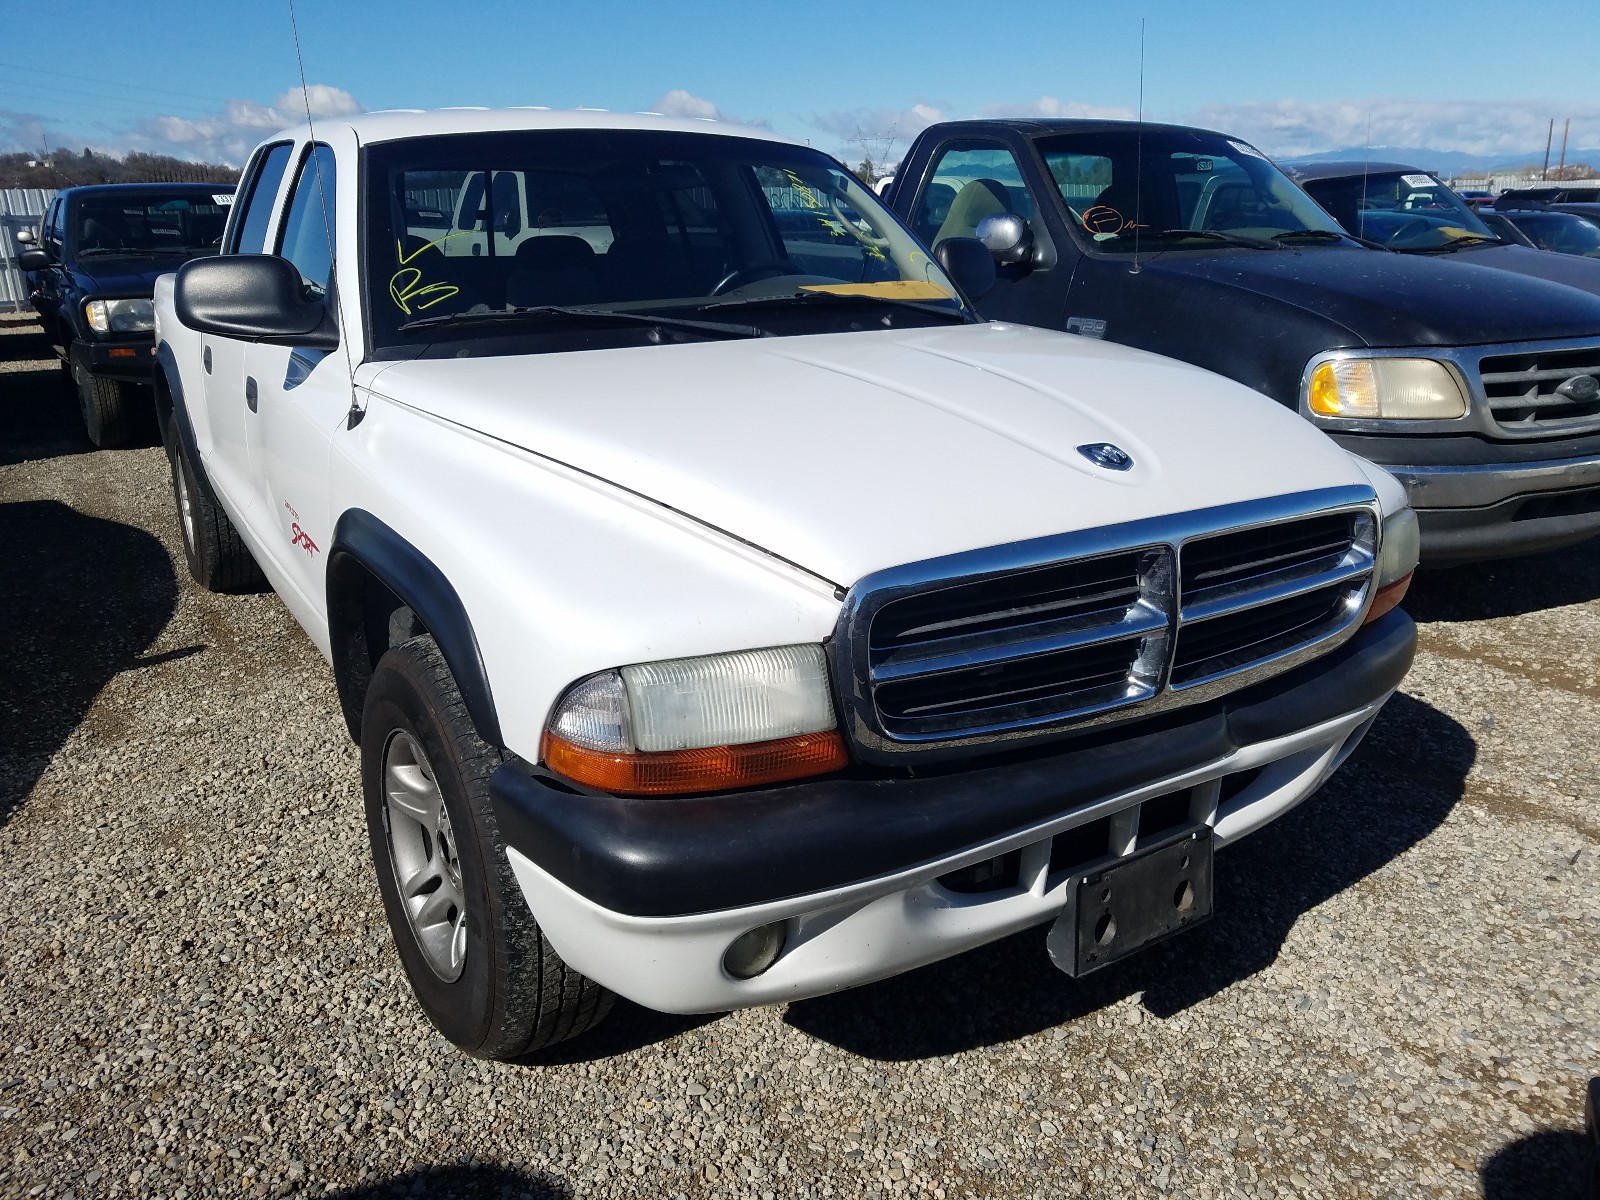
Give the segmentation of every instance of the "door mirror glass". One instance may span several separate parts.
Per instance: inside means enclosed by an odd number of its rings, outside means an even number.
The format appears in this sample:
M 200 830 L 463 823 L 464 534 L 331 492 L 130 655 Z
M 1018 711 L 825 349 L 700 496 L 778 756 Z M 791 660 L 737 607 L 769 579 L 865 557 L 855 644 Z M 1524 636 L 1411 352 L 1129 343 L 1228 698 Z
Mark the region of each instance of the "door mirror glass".
M 294 265 L 275 255 L 232 255 L 191 260 L 178 270 L 173 303 L 178 319 L 189 329 L 235 339 L 331 350 L 338 345 L 337 329 L 324 298 L 312 292 Z
M 935 251 L 935 257 L 953 280 L 970 299 L 977 300 L 992 289 L 996 280 L 996 270 L 994 257 L 986 246 L 975 238 L 952 238 L 941 241 Z
M 986 216 L 977 223 L 976 236 L 990 252 L 997 265 L 1008 265 L 1028 262 L 1032 257 L 1033 235 L 1027 221 L 1017 214 L 1006 212 Z
M 47 252 L 40 249 L 29 249 L 22 252 L 18 257 L 17 261 L 20 269 L 26 272 L 36 272 L 48 268 L 52 263 L 52 256 Z

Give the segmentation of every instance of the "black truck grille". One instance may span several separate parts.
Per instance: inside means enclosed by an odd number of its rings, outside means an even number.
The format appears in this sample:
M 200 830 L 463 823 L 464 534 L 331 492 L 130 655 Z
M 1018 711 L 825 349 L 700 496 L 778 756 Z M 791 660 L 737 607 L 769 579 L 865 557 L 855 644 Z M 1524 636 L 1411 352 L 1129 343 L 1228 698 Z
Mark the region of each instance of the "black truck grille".
M 1512 435 L 1551 434 L 1600 426 L 1600 345 L 1592 347 L 1540 350 L 1481 358 L 1479 365 L 1480 379 L 1493 418 L 1503 431 Z
M 1142 702 L 1175 703 L 1192 698 L 1191 689 L 1225 680 L 1244 682 L 1294 665 L 1321 644 L 1354 629 L 1369 593 L 1376 546 L 1376 520 L 1369 500 L 1334 511 L 1317 511 L 1230 528 L 1226 518 L 1245 505 L 1215 511 L 1215 525 L 1205 526 L 1206 513 L 1190 514 L 1160 540 L 1147 536 L 1159 522 L 1139 522 L 1124 528 L 1141 544 L 1005 569 L 932 577 L 852 596 L 835 649 L 848 710 L 857 714 L 856 727 L 884 741 L 924 745 L 1073 722 Z M 1104 546 L 1115 530 L 1077 537 Z

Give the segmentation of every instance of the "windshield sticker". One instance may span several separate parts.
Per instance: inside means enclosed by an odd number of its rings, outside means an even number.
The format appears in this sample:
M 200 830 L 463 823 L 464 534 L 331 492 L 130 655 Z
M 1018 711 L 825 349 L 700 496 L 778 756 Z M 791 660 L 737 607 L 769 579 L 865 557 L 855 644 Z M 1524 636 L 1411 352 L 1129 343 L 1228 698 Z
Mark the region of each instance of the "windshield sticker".
M 234 196 L 231 192 L 227 194 L 213 194 L 212 197 L 213 202 L 220 206 L 231 206 L 234 200 Z
M 1261 159 L 1265 159 L 1265 156 L 1258 150 L 1246 143 L 1231 139 L 1227 139 L 1227 144 L 1240 153 L 1250 157 Z
M 421 311 L 459 294 L 460 289 L 453 285 L 442 283 L 424 283 L 422 270 L 406 265 L 422 254 L 452 237 L 463 236 L 467 231 L 458 231 L 428 242 L 407 254 L 401 242 L 396 240 L 396 258 L 400 267 L 389 280 L 389 294 L 402 313 L 409 316 L 415 311 Z
M 1409 188 L 1431 188 L 1437 183 L 1431 176 L 1423 174 L 1406 174 L 1401 176 L 1401 180 Z
M 868 283 L 846 284 L 801 285 L 800 291 L 852 296 L 885 297 L 898 299 L 947 301 L 955 299 L 948 290 L 930 281 L 902 280 L 888 280 Z

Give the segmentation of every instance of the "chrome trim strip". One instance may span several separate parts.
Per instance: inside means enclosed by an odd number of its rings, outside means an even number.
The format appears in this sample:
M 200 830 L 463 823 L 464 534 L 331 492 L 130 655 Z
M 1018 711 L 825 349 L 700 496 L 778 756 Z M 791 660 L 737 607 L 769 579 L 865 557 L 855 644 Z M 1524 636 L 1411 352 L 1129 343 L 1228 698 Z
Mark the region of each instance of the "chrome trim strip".
M 1348 555 L 1335 566 L 1316 574 L 1214 599 L 1183 605 L 1180 614 L 1181 625 L 1185 627 L 1234 613 L 1260 607 L 1354 580 L 1370 573 L 1374 564 L 1369 555 Z
M 863 577 L 847 593 L 829 649 L 842 720 L 860 758 L 883 764 L 947 758 L 1045 740 L 1099 724 L 1142 717 L 1230 692 L 1289 669 L 1335 648 L 1358 629 L 1374 590 L 1370 581 L 1377 559 L 1381 514 L 1374 490 L 1366 485 L 1346 485 L 1198 510 L 974 550 L 889 568 Z M 1168 603 L 1173 609 L 1166 633 L 1155 626 L 1146 637 L 1146 648 L 1160 651 L 1160 664 L 1146 662 L 1144 653 L 1132 666 L 1127 692 L 1077 711 L 948 732 L 917 735 L 888 733 L 872 697 L 875 684 L 888 681 L 872 660 L 869 633 L 873 616 L 888 603 L 942 586 L 983 582 L 1052 564 L 1121 552 L 1170 549 L 1175 556 Z M 1351 550 L 1333 571 L 1306 580 L 1306 590 L 1347 582 L 1353 585 L 1351 619 L 1312 641 L 1270 658 L 1171 688 L 1168 679 L 1176 636 L 1181 628 L 1177 591 L 1183 545 L 1193 540 L 1341 512 L 1363 514 Z M 1352 558 L 1366 564 L 1348 573 L 1342 568 Z M 1114 636 L 1135 636 L 1119 625 Z M 922 671 L 897 673 L 895 678 L 909 678 Z

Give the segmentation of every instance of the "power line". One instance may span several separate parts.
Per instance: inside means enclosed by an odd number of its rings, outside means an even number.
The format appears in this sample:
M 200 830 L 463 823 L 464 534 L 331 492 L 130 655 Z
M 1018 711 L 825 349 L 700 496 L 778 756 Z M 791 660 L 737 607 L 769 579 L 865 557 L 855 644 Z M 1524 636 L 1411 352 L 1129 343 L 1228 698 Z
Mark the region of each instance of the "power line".
M 44 91 L 72 96 L 95 97 L 130 104 L 151 102 L 136 98 L 74 88 L 65 88 L 27 81 L 17 81 L 17 86 L 32 92 Z M 207 112 L 192 105 L 167 105 L 171 108 L 184 110 L 188 114 L 201 115 Z M 0 79 L 0 83 L 11 89 L 12 85 L 10 81 Z M 4 64 L 0 64 L 0 68 L 4 68 Z
M 98 76 L 90 76 L 44 69 L 0 61 L 0 66 L 15 70 L 67 79 L 84 81 L 134 90 L 181 96 L 202 100 L 215 104 L 222 104 L 227 101 L 217 97 L 123 82 Z

